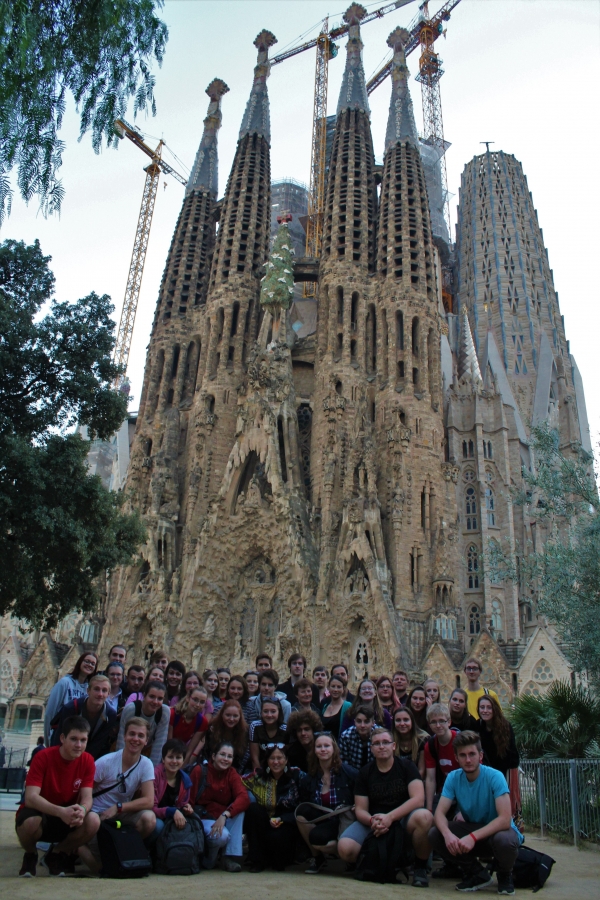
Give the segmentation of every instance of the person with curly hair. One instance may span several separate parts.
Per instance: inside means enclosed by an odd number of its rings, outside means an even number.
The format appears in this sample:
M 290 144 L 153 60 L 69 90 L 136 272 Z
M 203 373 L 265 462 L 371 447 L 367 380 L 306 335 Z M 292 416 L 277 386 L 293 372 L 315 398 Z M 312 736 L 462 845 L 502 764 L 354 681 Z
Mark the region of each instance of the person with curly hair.
M 250 756 L 248 737 L 248 727 L 243 715 L 242 708 L 239 702 L 234 699 L 226 699 L 211 722 L 207 740 L 207 752 L 209 757 L 215 747 L 224 743 L 230 744 L 234 750 L 233 768 L 241 774 L 249 770 Z
M 287 732 L 289 741 L 288 752 L 288 762 L 290 766 L 296 767 L 304 772 L 308 772 L 308 755 L 314 744 L 315 734 L 323 728 L 320 716 L 311 709 L 303 709 L 292 712 L 287 724 Z
M 479 719 L 477 723 L 477 728 L 487 763 L 490 767 L 499 770 L 508 780 L 509 770 L 518 768 L 520 760 L 515 741 L 515 736 L 512 726 L 505 716 L 497 699 L 490 695 L 484 695 L 479 698 L 477 709 Z

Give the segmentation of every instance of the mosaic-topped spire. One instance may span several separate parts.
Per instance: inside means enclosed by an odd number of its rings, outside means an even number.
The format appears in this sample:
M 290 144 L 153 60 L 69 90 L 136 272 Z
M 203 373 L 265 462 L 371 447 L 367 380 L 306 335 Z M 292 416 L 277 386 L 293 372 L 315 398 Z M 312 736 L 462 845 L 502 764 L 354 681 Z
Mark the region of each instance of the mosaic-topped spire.
M 270 143 L 270 125 L 269 104 L 266 80 L 270 73 L 270 65 L 268 57 L 268 48 L 278 42 L 276 38 L 269 30 L 263 30 L 257 36 L 254 43 L 258 50 L 257 64 L 254 70 L 254 80 L 249 100 L 247 104 L 239 134 L 240 139 L 248 134 L 255 133 L 261 135 Z
M 220 105 L 221 97 L 228 92 L 229 88 L 223 80 L 215 78 L 205 90 L 210 99 L 207 115 L 204 121 L 204 130 L 189 180 L 186 189 L 186 195 L 194 191 L 209 191 L 215 198 L 218 193 L 218 168 L 217 133 L 221 126 L 222 116 Z
M 338 116 L 345 108 L 358 109 L 370 114 L 362 55 L 363 45 L 360 34 L 360 22 L 368 12 L 361 4 L 353 3 L 344 14 L 343 19 L 349 26 L 349 39 L 347 45 L 347 59 L 341 87 L 337 109 Z
M 461 326 L 460 341 L 458 359 L 458 376 L 459 380 L 465 378 L 469 379 L 474 383 L 481 383 L 482 381 L 480 369 L 471 331 L 466 307 L 463 307 L 463 314 Z
M 388 37 L 387 43 L 394 51 L 391 74 L 392 84 L 392 90 L 385 142 L 385 151 L 398 142 L 408 142 L 418 147 L 418 136 L 414 118 L 413 106 L 408 85 L 409 72 L 407 67 L 405 53 L 405 46 L 410 37 L 409 32 L 398 26 Z

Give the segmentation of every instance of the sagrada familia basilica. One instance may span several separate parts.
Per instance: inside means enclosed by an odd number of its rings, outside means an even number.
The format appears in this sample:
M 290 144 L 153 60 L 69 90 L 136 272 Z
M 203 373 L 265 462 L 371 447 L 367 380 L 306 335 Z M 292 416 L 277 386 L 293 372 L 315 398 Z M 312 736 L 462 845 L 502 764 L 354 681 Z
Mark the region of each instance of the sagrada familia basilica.
M 268 30 L 258 34 L 254 77 L 225 194 L 217 198 L 217 138 L 227 86 L 220 78 L 210 82 L 204 130 L 165 267 L 152 329 L 126 487 L 150 535 L 135 564 L 112 573 L 95 641 L 103 657 L 112 643 L 124 642 L 130 662 L 142 662 L 158 647 L 196 669 L 222 664 L 240 672 L 252 666 L 257 651 L 268 650 L 283 673 L 289 652 L 300 650 L 313 663 L 346 661 L 353 680 L 403 667 L 417 680 L 426 671 L 449 690 L 459 682 L 466 653 L 474 652 L 485 661 L 484 681 L 507 703 L 517 691 L 539 692 L 572 669 L 553 627 L 537 614 L 535 585 L 497 578 L 487 562 L 494 544 L 514 562 L 543 545 L 545 534 L 513 496 L 531 465 L 530 424 L 551 420 L 565 454 L 591 448 L 581 378 L 568 346 L 540 226 L 520 163 L 510 153 L 489 151 L 471 159 L 462 175 L 455 245 L 451 246 L 414 118 L 404 48 L 408 33 L 398 27 L 387 39 L 394 54 L 383 165 L 376 165 L 363 67 L 360 4 L 352 4 L 344 16 L 350 27 L 346 63 L 329 152 L 322 254 L 319 260 L 296 254 L 285 214 L 272 246 L 268 50 L 277 40 Z M 16 693 L 43 698 L 45 680 L 67 672 L 80 647 L 67 648 L 45 635 L 26 664 Z M 301 281 L 317 281 L 316 299 L 297 302 Z M 454 271 L 451 296 L 444 286 L 443 270 Z

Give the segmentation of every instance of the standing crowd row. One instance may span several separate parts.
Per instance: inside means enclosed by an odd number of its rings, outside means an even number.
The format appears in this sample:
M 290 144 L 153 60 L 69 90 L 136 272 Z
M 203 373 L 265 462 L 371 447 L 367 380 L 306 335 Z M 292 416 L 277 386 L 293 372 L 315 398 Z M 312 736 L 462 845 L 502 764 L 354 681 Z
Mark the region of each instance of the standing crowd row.
M 42 862 L 53 875 L 70 874 L 81 863 L 98 873 L 103 866 L 96 833 L 103 821 L 134 826 L 155 855 L 168 831 L 184 830 L 199 819 L 204 837 L 201 866 L 239 873 L 244 862 L 252 873 L 302 862 L 308 875 L 324 871 L 329 858 L 339 857 L 363 879 L 384 880 L 383 859 L 392 874 L 386 880 L 408 873 L 416 887 L 428 886 L 433 854 L 444 861 L 433 877 L 455 877 L 458 891 L 471 891 L 490 883 L 493 860 L 500 894 L 513 894 L 512 870 L 522 838 L 515 824 L 516 772 L 519 760 L 513 733 L 494 692 L 480 686 L 481 662 L 473 657 L 465 662 L 466 689 L 456 688 L 445 704 L 434 679 L 410 688 L 405 671 L 362 680 L 352 695 L 346 665 L 317 666 L 308 678 L 305 658 L 297 652 L 288 659 L 289 677 L 281 683 L 268 654 L 257 656 L 255 670 L 232 675 L 227 667 L 197 673 L 158 650 L 146 666 L 126 666 L 126 649 L 116 644 L 102 673 L 95 653 L 82 654 L 73 672 L 56 683 L 47 702 L 43 740 L 31 759 L 24 797 L 16 817 L 17 836 L 25 852 L 20 875 L 35 876 L 38 862 L 37 844 L 49 845 Z

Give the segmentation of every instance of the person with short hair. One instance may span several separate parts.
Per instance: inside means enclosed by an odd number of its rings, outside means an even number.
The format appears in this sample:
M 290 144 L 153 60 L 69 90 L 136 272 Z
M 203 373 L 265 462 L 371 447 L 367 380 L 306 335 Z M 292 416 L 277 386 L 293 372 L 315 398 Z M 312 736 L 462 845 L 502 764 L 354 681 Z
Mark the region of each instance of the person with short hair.
M 428 733 L 418 727 L 412 711 L 408 705 L 397 709 L 394 715 L 392 734 L 395 744 L 395 755 L 409 759 L 416 765 L 423 780 L 426 774 L 424 756 L 424 746 L 429 737 Z
M 409 681 L 407 673 L 403 670 L 398 670 L 393 674 L 392 681 L 396 694 L 401 705 L 406 706 L 408 699 L 408 691 Z
M 292 712 L 286 724 L 286 733 L 288 742 L 287 755 L 289 765 L 298 768 L 303 772 L 307 772 L 308 760 L 308 755 L 314 744 L 315 736 L 323 727 L 320 716 L 311 709 L 303 709 Z
M 292 707 L 297 703 L 297 696 L 295 688 L 297 682 L 301 679 L 306 679 L 306 670 L 307 664 L 305 656 L 297 652 L 290 655 L 288 662 L 288 667 L 290 674 L 287 680 L 279 684 L 278 689 L 285 697 Z M 311 687 L 312 695 L 311 699 L 318 711 L 319 697 L 318 699 L 319 692 L 317 687 L 311 683 Z
M 371 748 L 374 760 L 360 770 L 355 783 L 355 813 L 357 821 L 344 831 L 338 842 L 338 851 L 341 858 L 350 863 L 356 862 L 363 844 L 369 833 L 382 838 L 398 821 L 412 843 L 415 853 L 413 887 L 428 887 L 427 867 L 430 850 L 428 836 L 433 820 L 431 813 L 424 808 L 424 787 L 417 768 L 412 761 L 394 756 L 395 745 L 390 730 L 376 727 L 371 734 Z
M 291 713 L 291 706 L 283 693 L 277 691 L 279 681 L 279 677 L 276 671 L 272 669 L 259 670 L 258 683 L 259 681 L 259 693 L 256 697 L 251 698 L 252 706 L 248 705 L 253 717 L 251 721 L 256 720 L 260 718 L 262 704 L 264 699 L 274 697 L 280 702 L 284 717 L 283 721 L 286 723 Z
M 124 688 L 124 692 L 127 699 L 133 694 L 141 690 L 146 678 L 146 674 L 144 668 L 139 665 L 133 665 L 128 668 L 126 682 Z
M 110 683 L 110 691 L 107 700 L 107 705 L 117 714 L 125 704 L 126 697 L 124 691 L 125 672 L 123 664 L 117 661 L 113 661 L 107 666 L 106 673 Z
M 122 748 L 103 757 L 97 762 L 94 780 L 94 796 L 92 809 L 102 821 L 117 820 L 124 824 L 132 824 L 144 839 L 149 838 L 155 830 L 156 818 L 153 811 L 154 801 L 154 767 L 149 759 L 142 755 L 148 738 L 148 724 L 145 718 L 134 716 L 125 723 Z M 99 871 L 101 866 L 100 856 L 97 840 L 93 839 L 79 854 L 93 871 Z
M 319 699 L 317 704 L 321 709 L 329 694 L 328 689 L 329 673 L 327 669 L 324 665 L 318 665 L 313 669 L 312 678 L 313 676 L 313 681 L 319 692 Z
M 44 719 L 44 737 L 46 745 L 49 746 L 51 737 L 51 724 L 58 711 L 76 698 L 86 699 L 87 693 L 88 680 L 97 672 L 98 655 L 91 651 L 85 651 L 78 659 L 72 672 L 59 679 L 52 689 L 46 704 Z
M 167 653 L 163 649 L 159 649 L 153 652 L 148 663 L 150 669 L 156 665 L 160 667 L 163 671 L 163 673 L 166 671 L 169 661 Z
M 453 743 L 455 738 L 460 732 L 450 727 L 450 714 L 447 706 L 439 703 L 434 703 L 427 711 L 428 722 L 433 732 L 433 736 L 429 737 L 424 748 L 424 755 L 426 771 L 425 788 L 427 809 L 434 812 L 444 783 L 448 774 L 459 767 L 454 750 Z
M 195 814 L 190 801 L 192 782 L 190 777 L 183 769 L 187 748 L 183 742 L 175 738 L 169 738 L 162 748 L 162 761 L 154 770 L 154 803 L 153 810 L 156 820 L 155 829 L 151 837 L 152 843 L 159 837 L 167 820 L 172 819 L 176 828 L 181 831 L 185 826 L 187 818 Z
M 165 682 L 167 689 L 167 704 L 171 707 L 175 707 L 180 701 L 182 692 L 183 678 L 186 672 L 185 666 L 179 660 L 173 660 L 169 662 L 165 671 Z
M 267 746 L 273 743 L 286 744 L 288 739 L 282 704 L 278 697 L 265 697 L 261 706 L 260 718 L 251 722 L 249 729 L 249 741 L 251 765 L 254 770 L 259 768 L 261 755 Z
M 295 701 L 291 710 L 312 709 L 318 715 L 320 715 L 320 708 L 314 702 L 314 698 L 315 694 L 314 690 L 315 686 L 306 678 L 302 677 L 295 682 L 294 689 Z
M 125 669 L 125 664 L 127 653 L 127 648 L 122 644 L 115 644 L 110 648 L 108 656 L 108 666 L 113 662 L 119 662 Z
M 87 742 L 86 751 L 96 760 L 108 753 L 116 736 L 116 730 L 117 714 L 107 703 L 110 690 L 110 681 L 106 675 L 98 674 L 91 677 L 87 686 L 88 694 L 85 699 L 77 698 L 60 709 L 52 721 L 50 746 L 59 746 L 65 720 L 73 716 L 81 716 L 89 723 L 90 729 Z
M 52 844 L 42 863 L 55 876 L 73 873 L 77 851 L 93 837 L 99 828 L 100 820 L 92 810 L 92 791 L 94 780 L 94 759 L 86 750 L 90 724 L 80 716 L 71 716 L 63 721 L 59 745 L 45 749 L 33 759 L 26 777 L 24 799 L 16 814 L 15 827 L 18 840 L 25 851 L 19 875 L 23 877 L 35 877 L 38 858 L 36 844 L 43 841 Z
M 468 711 L 468 696 L 466 691 L 461 688 L 455 688 L 450 695 L 449 703 L 449 707 L 451 718 L 451 726 L 461 731 L 468 730 L 477 731 L 477 720 Z
M 472 892 L 490 884 L 493 878 L 478 859 L 493 856 L 497 877 L 499 895 L 514 895 L 512 872 L 523 837 L 513 822 L 508 784 L 501 772 L 482 764 L 483 756 L 479 735 L 470 731 L 463 731 L 454 738 L 454 747 L 459 767 L 447 776 L 435 814 L 434 825 L 429 834 L 432 848 L 448 862 L 453 862 L 461 868 L 463 879 L 455 888 L 461 892 Z M 455 802 L 461 815 L 461 820 L 448 821 L 447 814 Z
M 348 668 L 345 664 L 341 663 L 333 666 L 331 670 L 331 677 L 335 676 L 340 677 L 344 685 L 344 690 L 343 697 L 344 701 L 353 702 L 355 698 L 348 688 L 349 674 Z
M 148 686 L 150 682 L 159 682 L 164 685 L 165 684 L 164 671 L 160 666 L 154 666 L 149 670 L 140 690 L 130 693 L 127 699 L 126 705 L 143 700 Z
M 355 775 L 373 759 L 370 741 L 372 732 L 375 725 L 375 714 L 372 706 L 365 704 L 359 704 L 355 709 L 354 724 L 341 734 L 339 742 L 340 755 L 343 761 L 354 770 Z
M 126 704 L 122 711 L 119 732 L 117 740 L 117 751 L 123 750 L 125 746 L 125 734 L 128 721 L 134 717 L 143 719 L 148 724 L 148 737 L 144 751 L 145 755 L 149 756 L 154 766 L 161 761 L 162 747 L 167 739 L 170 720 L 170 708 L 165 702 L 166 687 L 164 683 L 157 681 L 152 681 L 147 684 L 144 699 Z
M 481 696 L 488 695 L 492 696 L 498 701 L 498 695 L 493 690 L 480 686 L 480 679 L 483 669 L 482 662 L 477 658 L 473 657 L 469 657 L 464 664 L 464 670 L 467 680 L 466 691 L 468 699 L 468 712 L 477 720 L 479 716 L 477 707 L 478 701 Z
M 267 669 L 273 669 L 273 663 L 272 659 L 270 655 L 266 653 L 259 653 L 256 657 L 255 664 L 255 668 L 259 673 Z

